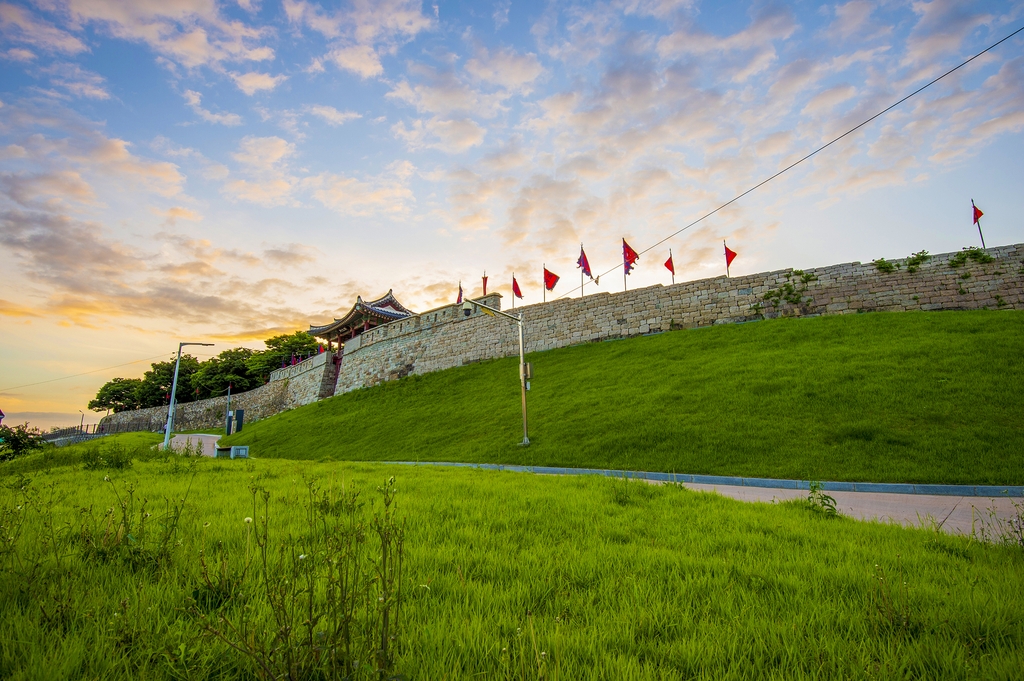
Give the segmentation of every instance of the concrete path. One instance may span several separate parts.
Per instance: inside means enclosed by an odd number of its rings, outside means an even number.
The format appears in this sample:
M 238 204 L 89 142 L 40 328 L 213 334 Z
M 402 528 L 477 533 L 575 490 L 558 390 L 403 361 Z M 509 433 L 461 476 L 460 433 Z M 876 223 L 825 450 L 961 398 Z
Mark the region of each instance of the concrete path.
M 173 434 L 169 444 L 171 449 L 179 449 L 185 447 L 188 442 L 200 451 L 203 456 L 212 457 L 216 457 L 216 446 L 221 436 L 212 434 Z
M 1000 532 L 1019 511 L 1024 513 L 1024 498 L 988 497 L 833 491 L 827 493 L 835 499 L 837 509 L 841 514 L 861 520 L 873 520 L 896 523 L 907 526 L 930 527 L 937 526 L 945 532 L 970 536 L 973 530 L 980 539 L 984 532 L 991 537 L 998 536 Z M 808 492 L 804 490 L 684 483 L 687 488 L 708 492 L 713 492 L 742 501 L 755 502 L 769 502 L 808 497 Z

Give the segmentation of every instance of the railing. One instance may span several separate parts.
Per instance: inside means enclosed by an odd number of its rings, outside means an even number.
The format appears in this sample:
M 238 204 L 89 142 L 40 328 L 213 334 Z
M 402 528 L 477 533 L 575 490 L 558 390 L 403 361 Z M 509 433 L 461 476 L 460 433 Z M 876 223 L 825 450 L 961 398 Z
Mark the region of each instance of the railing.
M 151 427 L 149 419 L 121 423 L 107 424 L 102 423 L 63 427 L 53 427 L 50 432 L 42 434 L 42 440 L 61 446 L 71 444 L 107 435 L 120 433 L 146 431 L 150 431 Z

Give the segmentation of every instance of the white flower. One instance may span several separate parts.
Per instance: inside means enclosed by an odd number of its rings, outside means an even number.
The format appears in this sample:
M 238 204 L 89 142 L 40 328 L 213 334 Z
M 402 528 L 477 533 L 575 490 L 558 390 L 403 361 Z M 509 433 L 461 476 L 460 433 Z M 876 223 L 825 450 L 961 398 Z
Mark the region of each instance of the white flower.
M 299 560 L 303 560 L 307 557 L 306 556 L 305 554 L 301 554 L 299 557 Z
M 247 517 L 243 519 L 246 524 L 251 524 L 253 521 L 254 520 L 250 517 Z

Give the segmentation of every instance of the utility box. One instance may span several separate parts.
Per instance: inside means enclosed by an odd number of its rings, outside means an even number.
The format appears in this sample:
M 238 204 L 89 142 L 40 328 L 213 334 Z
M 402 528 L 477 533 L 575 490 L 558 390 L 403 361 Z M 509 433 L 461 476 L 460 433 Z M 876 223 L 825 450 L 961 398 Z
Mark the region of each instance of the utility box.
M 230 459 L 243 458 L 249 458 L 249 446 L 232 446 L 230 450 Z

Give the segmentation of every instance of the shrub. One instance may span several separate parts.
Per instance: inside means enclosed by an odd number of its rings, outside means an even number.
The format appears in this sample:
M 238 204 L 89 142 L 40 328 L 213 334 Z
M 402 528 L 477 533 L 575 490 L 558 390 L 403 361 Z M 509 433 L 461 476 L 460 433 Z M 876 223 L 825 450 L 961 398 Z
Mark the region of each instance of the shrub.
M 30 428 L 27 422 L 13 427 L 0 426 L 0 461 L 8 461 L 35 450 L 40 449 L 46 444 L 42 439 L 42 433 L 36 428 Z

